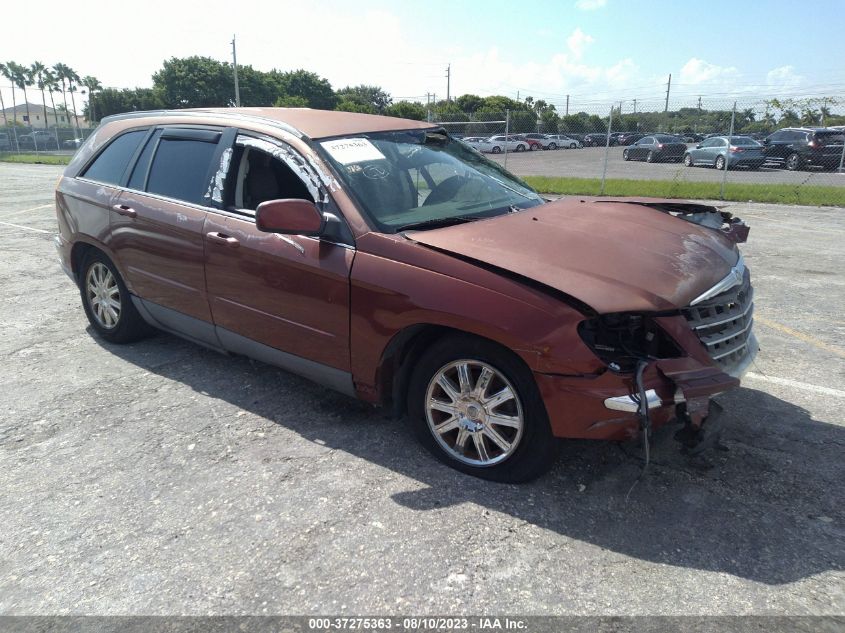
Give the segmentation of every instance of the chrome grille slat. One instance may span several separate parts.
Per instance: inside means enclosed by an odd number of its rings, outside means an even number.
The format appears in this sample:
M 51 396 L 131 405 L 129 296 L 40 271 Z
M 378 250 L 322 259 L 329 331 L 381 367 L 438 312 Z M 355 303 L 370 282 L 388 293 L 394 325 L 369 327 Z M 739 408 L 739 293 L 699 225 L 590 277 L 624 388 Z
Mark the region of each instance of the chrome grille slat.
M 753 290 L 750 283 L 750 271 L 745 267 L 741 283 L 721 293 L 682 310 L 683 314 L 715 363 L 728 373 L 747 362 L 746 357 L 756 350 L 756 342 L 752 351 L 749 347 L 749 340 L 753 340 Z

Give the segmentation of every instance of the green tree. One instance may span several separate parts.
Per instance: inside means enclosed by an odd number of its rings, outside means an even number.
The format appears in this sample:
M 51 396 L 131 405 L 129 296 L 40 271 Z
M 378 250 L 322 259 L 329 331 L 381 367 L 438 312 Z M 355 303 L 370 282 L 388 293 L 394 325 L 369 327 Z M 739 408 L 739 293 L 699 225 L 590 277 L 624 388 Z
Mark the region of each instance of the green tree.
M 209 57 L 193 56 L 185 58 L 172 58 L 164 62 L 162 68 L 152 76 L 154 88 L 159 91 L 165 107 L 174 108 L 220 107 L 232 105 L 234 97 L 233 75 L 230 66 Z
M 17 122 L 16 99 L 15 88 L 16 84 L 15 79 L 16 75 L 15 70 L 16 63 L 11 61 L 0 65 L 0 74 L 10 82 L 12 90 L 13 116 L 13 120 L 16 126 Z
M 416 120 L 425 120 L 427 116 L 426 108 L 422 103 L 406 101 L 403 100 L 392 104 L 385 111 L 385 115 L 401 118 Z
M 465 94 L 458 97 L 455 102 L 459 109 L 464 112 L 471 113 L 475 112 L 484 105 L 484 101 L 480 96 L 472 94 Z
M 377 114 L 377 113 L 373 105 L 349 99 L 341 99 L 336 105 L 334 110 L 369 114 Z
M 11 61 L 6 63 L 7 72 L 6 77 L 12 82 L 13 100 L 13 108 L 15 101 L 14 91 L 15 86 L 23 91 L 25 104 L 27 115 L 27 122 L 31 127 L 32 123 L 28 99 L 26 93 L 26 87 L 31 84 L 31 78 L 29 75 L 29 68 L 15 62 Z M 15 113 L 15 121 L 16 119 L 16 111 Z
M 295 71 L 282 73 L 275 71 L 270 72 L 278 83 L 280 91 L 280 96 L 296 96 L 305 99 L 309 107 L 319 109 L 331 110 L 335 108 L 338 100 L 329 82 L 315 73 L 300 69 Z
M 92 124 L 96 122 L 96 113 L 94 100 L 95 98 L 95 93 L 102 89 L 102 85 L 96 77 L 90 76 L 86 76 L 81 80 L 81 84 L 88 90 L 88 108 L 89 112 L 87 114 L 88 119 Z
M 67 118 L 68 125 L 70 125 L 69 109 L 67 103 L 67 97 L 66 93 L 68 81 L 72 79 L 75 73 L 70 67 L 62 63 L 56 63 L 53 67 L 57 82 L 60 82 L 60 91 L 61 91 L 64 104 L 64 111 Z
M 364 84 L 352 87 L 348 86 L 336 92 L 337 97 L 339 102 L 350 101 L 358 103 L 364 106 L 371 106 L 372 110 L 378 113 L 383 113 L 386 108 L 392 104 L 392 97 L 379 86 Z
M 45 90 L 47 87 L 45 80 L 45 73 L 47 69 L 45 65 L 39 61 L 34 61 L 30 67 L 30 72 L 35 82 L 35 84 L 41 92 L 43 112 L 45 124 L 45 128 L 48 127 L 49 121 L 47 112 Z
M 279 96 L 274 103 L 274 107 L 290 107 L 295 108 L 304 107 L 308 107 L 308 101 L 304 97 L 298 96 Z

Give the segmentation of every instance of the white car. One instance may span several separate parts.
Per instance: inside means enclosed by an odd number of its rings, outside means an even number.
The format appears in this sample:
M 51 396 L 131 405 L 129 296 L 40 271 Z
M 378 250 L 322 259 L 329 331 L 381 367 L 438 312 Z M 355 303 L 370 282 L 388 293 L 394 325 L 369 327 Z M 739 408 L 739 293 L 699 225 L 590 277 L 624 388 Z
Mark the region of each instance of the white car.
M 518 152 L 526 151 L 528 148 L 528 143 L 524 140 L 520 140 L 502 135 L 503 136 L 492 136 L 476 145 L 478 150 L 485 153 Z
M 582 143 L 576 139 L 571 138 L 564 135 L 546 135 L 549 140 L 548 147 L 549 149 L 564 148 L 574 149 L 583 147 Z

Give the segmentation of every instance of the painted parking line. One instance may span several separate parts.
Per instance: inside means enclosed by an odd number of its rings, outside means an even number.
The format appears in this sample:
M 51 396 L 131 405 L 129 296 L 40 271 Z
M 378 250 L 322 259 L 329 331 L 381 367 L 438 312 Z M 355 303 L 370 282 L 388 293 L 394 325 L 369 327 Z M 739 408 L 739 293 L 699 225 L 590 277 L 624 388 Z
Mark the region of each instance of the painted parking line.
M 55 208 L 55 203 L 42 204 L 42 205 L 26 209 L 19 210 L 15 210 L 9 213 L 4 214 L 6 217 L 20 215 L 31 212 L 48 208 Z
M 749 372 L 743 377 L 774 384 L 791 387 L 807 392 L 831 396 L 845 399 L 845 391 L 835 389 L 811 384 L 784 378 L 770 376 L 759 374 L 755 372 Z
M 834 354 L 841 357 L 845 358 L 845 351 L 838 347 L 831 345 L 812 336 L 785 326 L 758 315 L 755 318 L 755 322 L 807 343 L 817 348 Z
M 0 221 L 0 225 L 12 227 L 45 234 L 52 234 L 56 231 L 50 231 L 21 225 L 5 222 Z

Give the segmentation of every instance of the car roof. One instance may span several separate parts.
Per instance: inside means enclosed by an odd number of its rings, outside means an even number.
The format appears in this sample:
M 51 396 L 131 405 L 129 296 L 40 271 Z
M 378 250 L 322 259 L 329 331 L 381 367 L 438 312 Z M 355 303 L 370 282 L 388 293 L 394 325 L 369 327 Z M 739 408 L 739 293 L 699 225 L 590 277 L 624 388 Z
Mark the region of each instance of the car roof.
M 131 112 L 104 118 L 103 122 L 129 118 L 138 118 L 183 116 L 194 119 L 198 123 L 203 123 L 203 119 L 216 120 L 223 118 L 230 118 L 236 120 L 240 118 L 259 119 L 267 122 L 280 124 L 310 138 L 315 139 L 369 132 L 394 131 L 413 129 L 430 129 L 438 126 L 431 123 L 386 116 L 337 111 L 320 110 L 307 108 L 243 107 L 239 108 L 208 108 Z

